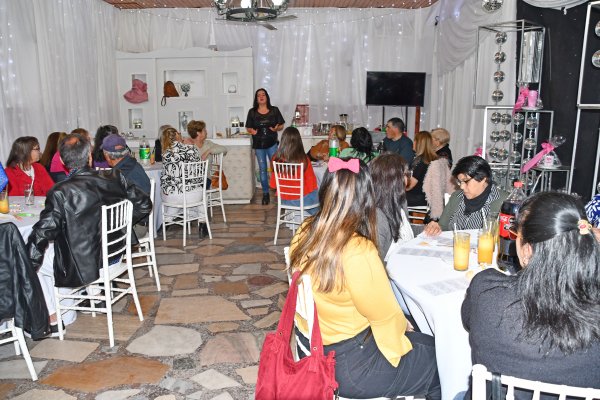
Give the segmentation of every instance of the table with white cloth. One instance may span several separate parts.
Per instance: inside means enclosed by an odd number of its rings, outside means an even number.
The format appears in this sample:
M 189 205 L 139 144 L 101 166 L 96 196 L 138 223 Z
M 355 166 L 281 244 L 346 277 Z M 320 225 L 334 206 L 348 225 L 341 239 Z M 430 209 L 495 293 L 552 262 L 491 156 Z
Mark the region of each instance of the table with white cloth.
M 45 197 L 39 196 L 35 196 L 34 205 L 25 205 L 25 196 L 9 196 L 10 210 L 10 214 L 0 214 L 0 223 L 11 222 L 15 224 L 19 230 L 26 244 L 34 225 L 39 220 L 41 211 L 44 209 Z M 54 270 L 53 266 L 54 258 L 54 242 L 50 241 L 48 246 L 44 254 L 43 262 L 37 273 L 50 314 L 54 313 Z M 63 315 L 63 323 L 67 325 L 71 324 L 76 318 L 76 311 L 69 311 Z M 73 300 L 62 300 L 66 304 Z
M 154 219 L 154 229 L 155 227 L 154 237 L 156 237 L 156 230 L 161 226 L 163 221 L 162 216 L 161 207 L 162 201 L 160 185 L 160 178 L 162 173 L 163 167 L 163 162 L 158 162 L 147 166 L 143 166 L 145 171 L 149 178 L 153 178 L 155 181 L 155 192 L 153 200 Z
M 461 306 L 470 281 L 465 271 L 454 271 L 453 264 L 452 232 L 443 232 L 439 237 L 429 237 L 422 234 L 400 246 L 390 257 L 387 264 L 388 273 L 394 284 L 399 290 L 408 309 L 423 333 L 433 335 L 435 339 L 437 363 L 442 389 L 442 399 L 451 400 L 460 392 L 466 391 L 471 370 L 471 352 L 467 332 L 463 326 L 461 316 Z M 477 264 L 477 256 L 474 251 L 477 245 L 477 230 L 468 231 L 471 235 L 471 249 L 469 268 L 475 270 L 480 270 Z

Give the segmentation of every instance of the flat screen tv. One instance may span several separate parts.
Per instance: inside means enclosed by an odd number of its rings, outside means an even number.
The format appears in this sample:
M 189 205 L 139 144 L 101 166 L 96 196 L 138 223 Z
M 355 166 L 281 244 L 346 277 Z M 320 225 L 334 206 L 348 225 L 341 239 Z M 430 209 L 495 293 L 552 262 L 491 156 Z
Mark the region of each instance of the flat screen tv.
M 410 72 L 391 72 L 367 71 L 366 100 L 366 105 L 393 106 L 424 106 L 424 100 L 426 73 Z

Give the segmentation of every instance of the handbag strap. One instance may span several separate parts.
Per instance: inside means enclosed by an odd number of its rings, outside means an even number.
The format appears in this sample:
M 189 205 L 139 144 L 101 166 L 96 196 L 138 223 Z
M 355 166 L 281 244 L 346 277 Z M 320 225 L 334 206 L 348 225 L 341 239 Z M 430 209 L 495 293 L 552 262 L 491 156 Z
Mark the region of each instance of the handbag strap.
M 285 343 L 289 343 L 291 338 L 296 307 L 298 290 L 298 281 L 300 278 L 300 271 L 293 272 L 293 274 L 288 293 L 277 328 L 277 333 L 284 338 Z M 318 318 L 316 303 L 313 302 L 314 310 L 314 319 L 310 345 L 311 349 L 311 354 L 318 355 L 324 355 L 322 338 Z

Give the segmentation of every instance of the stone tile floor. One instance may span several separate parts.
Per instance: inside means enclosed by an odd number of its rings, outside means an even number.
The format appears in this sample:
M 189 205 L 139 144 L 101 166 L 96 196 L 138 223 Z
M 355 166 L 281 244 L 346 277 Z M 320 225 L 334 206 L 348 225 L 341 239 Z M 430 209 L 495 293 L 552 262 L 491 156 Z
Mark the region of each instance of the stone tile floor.
M 168 232 L 167 240 L 163 241 L 161 236 L 155 241 L 162 291 L 158 292 L 145 267 L 134 270 L 145 321 L 139 322 L 131 296 L 114 306 L 115 347 L 109 348 L 105 316 L 78 315 L 77 321 L 67 328 L 65 340 L 47 339 L 37 342 L 27 342 L 39 376 L 38 382 L 32 382 L 22 358 L 14 355 L 14 345 L 0 345 L 0 398 L 28 399 L 165 400 L 190 399 L 253 399 L 260 351 L 265 334 L 276 326 L 287 287 L 283 250 L 291 238 L 291 230 L 281 227 L 277 246 L 273 245 L 276 205 L 259 206 L 261 197 L 256 197 L 250 205 L 226 205 L 227 223 L 223 223 L 222 215 L 216 210 L 211 224 L 213 239 L 199 240 L 195 230 L 188 239 L 188 245 L 183 249 L 181 229 L 176 228 Z

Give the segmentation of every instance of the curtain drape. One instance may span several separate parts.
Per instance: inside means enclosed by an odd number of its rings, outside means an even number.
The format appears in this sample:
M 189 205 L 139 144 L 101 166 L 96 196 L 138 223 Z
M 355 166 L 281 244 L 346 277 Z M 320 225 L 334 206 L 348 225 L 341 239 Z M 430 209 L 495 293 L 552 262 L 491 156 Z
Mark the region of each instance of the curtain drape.
M 472 77 L 475 70 L 475 36 L 479 24 L 515 19 L 514 0 L 506 0 L 500 12 L 491 15 L 479 13 L 480 0 L 443 0 L 426 9 L 289 9 L 287 13 L 297 15 L 297 20 L 274 22 L 278 30 L 270 31 L 259 25 L 216 20 L 217 14 L 210 9 L 165 9 L 119 10 L 100 0 L 24 0 L 20 1 L 0 0 L 0 99 L 1 159 L 5 160 L 14 138 L 28 134 L 38 136 L 43 147 L 47 135 L 54 130 L 69 131 L 79 125 L 93 132 L 98 125 L 118 122 L 115 51 L 146 52 L 161 48 L 209 47 L 211 24 L 218 50 L 231 50 L 252 46 L 254 56 L 254 87 L 265 87 L 289 123 L 296 104 L 310 103 L 310 121 L 337 121 L 339 114 L 346 113 L 355 124 L 373 128 L 381 123 L 382 107 L 365 107 L 366 71 L 392 71 L 427 72 L 429 96 L 421 116 L 421 130 L 443 125 L 453 133 L 453 149 L 458 156 L 470 153 L 481 130 L 472 108 Z M 386 108 L 385 119 L 402 115 L 403 108 Z M 487 71 L 495 67 L 490 59 L 489 65 L 480 67 Z M 512 96 L 509 90 L 505 90 L 505 96 Z
M 566 9 L 574 7 L 587 2 L 588 0 L 522 0 L 526 3 L 536 7 L 545 8 Z
M 0 113 L 0 144 L 0 159 L 5 162 L 13 141 L 20 136 L 37 136 L 44 147 L 47 135 L 53 131 L 69 131 L 77 127 L 83 127 L 92 131 L 101 123 L 117 123 L 117 103 L 115 49 L 116 45 L 115 26 L 117 10 L 103 1 L 73 0 L 68 1 L 24 0 L 18 1 L 0 0 L 0 102 L 2 106 Z

